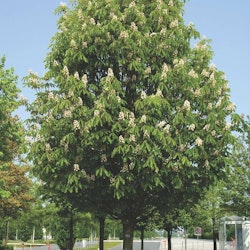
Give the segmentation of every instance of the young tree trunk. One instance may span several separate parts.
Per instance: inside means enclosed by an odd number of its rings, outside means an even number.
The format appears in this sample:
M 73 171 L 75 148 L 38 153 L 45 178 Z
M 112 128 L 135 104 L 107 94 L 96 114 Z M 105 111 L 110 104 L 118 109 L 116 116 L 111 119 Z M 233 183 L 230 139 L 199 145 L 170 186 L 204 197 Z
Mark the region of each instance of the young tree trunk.
M 9 232 L 8 234 L 9 228 L 9 221 L 6 221 L 5 228 L 5 233 L 4 242 L 5 248 L 7 246 L 8 242 L 8 236 Z
M 141 250 L 145 249 L 144 248 L 144 228 L 141 228 Z
M 216 250 L 217 250 L 217 243 L 216 242 L 217 238 L 216 235 L 217 237 L 216 233 L 215 222 L 215 218 L 212 218 L 212 222 L 213 236 L 213 249 Z
M 133 250 L 133 240 L 134 228 L 136 226 L 128 221 L 124 222 L 123 223 L 123 250 Z
M 32 239 L 32 243 L 34 243 L 35 239 L 35 226 L 33 226 Z
M 171 250 L 172 248 L 171 241 L 172 233 L 172 229 L 168 229 L 167 231 L 168 239 L 168 250 Z
M 104 230 L 105 222 L 105 218 L 101 217 L 99 217 L 99 250 L 104 250 Z
M 75 241 L 74 232 L 74 222 L 73 213 L 70 213 L 69 224 L 69 233 L 68 248 L 69 250 L 73 250 L 74 245 Z

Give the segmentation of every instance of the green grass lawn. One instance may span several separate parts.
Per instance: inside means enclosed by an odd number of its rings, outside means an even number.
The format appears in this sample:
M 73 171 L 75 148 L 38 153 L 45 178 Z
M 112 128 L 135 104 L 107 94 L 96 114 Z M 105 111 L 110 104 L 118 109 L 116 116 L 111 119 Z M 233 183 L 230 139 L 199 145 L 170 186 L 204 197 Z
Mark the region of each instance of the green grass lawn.
M 117 246 L 121 244 L 121 242 L 104 242 L 104 250 L 108 250 L 112 248 L 113 247 Z M 98 250 L 98 245 L 95 246 L 90 248 L 86 248 L 89 250 Z

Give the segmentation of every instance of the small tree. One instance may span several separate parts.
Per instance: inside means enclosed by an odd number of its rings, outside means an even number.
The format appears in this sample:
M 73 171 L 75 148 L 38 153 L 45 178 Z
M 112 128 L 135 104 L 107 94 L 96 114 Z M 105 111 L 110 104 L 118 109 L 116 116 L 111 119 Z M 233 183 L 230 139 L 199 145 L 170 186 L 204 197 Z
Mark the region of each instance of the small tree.
M 29 108 L 31 115 L 31 130 L 34 140 L 31 146 L 30 155 L 34 162 L 36 174 L 49 186 L 70 193 L 85 192 L 90 198 L 89 186 L 96 186 L 103 189 L 93 189 L 100 194 L 100 202 L 110 195 L 116 199 L 112 210 L 119 215 L 124 227 L 124 242 L 123 249 L 128 250 L 132 249 L 133 233 L 139 218 L 155 193 L 155 189 L 170 187 L 175 190 L 174 195 L 187 184 L 204 189 L 224 174 L 231 145 L 235 140 L 231 132 L 237 127 L 240 119 L 234 112 L 235 108 L 229 97 L 229 89 L 223 73 L 211 64 L 212 52 L 209 43 L 206 39 L 201 39 L 193 49 L 190 45 L 190 40 L 200 37 L 193 25 L 185 25 L 182 14 L 185 1 L 102 1 L 75 0 L 70 10 L 63 2 L 57 11 L 61 16 L 58 22 L 59 30 L 52 39 L 51 50 L 46 59 L 47 72 L 42 79 L 32 72 L 27 78 L 27 85 L 38 90 L 37 98 Z
M 5 57 L 0 58 L 0 216 L 4 219 L 6 227 L 5 234 L 5 244 L 7 244 L 8 238 L 8 220 L 11 218 L 17 218 L 19 211 L 27 209 L 29 204 L 33 200 L 29 192 L 29 187 L 31 182 L 26 175 L 29 167 L 21 167 L 20 160 L 23 152 L 24 144 L 24 129 L 21 122 L 17 116 L 13 115 L 13 113 L 22 103 L 18 95 L 20 91 L 17 87 L 17 76 L 14 75 L 14 69 L 5 69 Z
M 225 182 L 225 186 L 223 194 L 223 203 L 224 201 L 223 207 L 228 213 L 232 213 L 241 216 L 250 216 L 249 201 L 250 203 L 250 188 L 249 184 L 250 178 L 250 169 L 249 171 L 250 161 L 250 117 L 248 117 L 246 121 L 246 126 L 244 132 L 238 138 L 237 147 L 234 148 L 231 158 L 231 166 L 230 171 Z

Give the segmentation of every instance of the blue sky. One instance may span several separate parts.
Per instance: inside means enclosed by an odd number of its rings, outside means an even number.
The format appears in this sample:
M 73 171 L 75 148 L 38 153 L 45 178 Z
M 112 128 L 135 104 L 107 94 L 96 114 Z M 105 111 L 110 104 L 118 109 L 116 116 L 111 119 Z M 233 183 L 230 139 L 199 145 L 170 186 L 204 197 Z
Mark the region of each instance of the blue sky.
M 221 70 L 225 72 L 227 78 L 231 89 L 231 100 L 237 105 L 237 112 L 241 114 L 250 115 L 250 82 L 249 78 L 250 68 L 250 64 L 248 59 L 250 55 L 250 0 L 187 0 L 185 10 L 185 19 L 187 24 L 192 21 L 202 36 L 212 39 L 212 46 L 214 53 L 213 63 Z M 6 54 L 6 67 L 14 67 L 16 73 L 19 77 L 19 87 L 21 87 L 21 79 L 28 74 L 29 69 L 31 69 L 39 74 L 43 74 L 44 70 L 44 59 L 46 55 L 51 38 L 57 30 L 57 17 L 54 13 L 55 8 L 59 5 L 61 1 L 53 0 L 44 0 L 40 1 L 28 0 L 10 0 L 1 2 L 0 15 L 0 57 Z M 24 96 L 30 99 L 34 99 L 34 94 L 26 88 L 22 88 Z M 26 115 L 21 111 L 20 115 L 25 118 Z

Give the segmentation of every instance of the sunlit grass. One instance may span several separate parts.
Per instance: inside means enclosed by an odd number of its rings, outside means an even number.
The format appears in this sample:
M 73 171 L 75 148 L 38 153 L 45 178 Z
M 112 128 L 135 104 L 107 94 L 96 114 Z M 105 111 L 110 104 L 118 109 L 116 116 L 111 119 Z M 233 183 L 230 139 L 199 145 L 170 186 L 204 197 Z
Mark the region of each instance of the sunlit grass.
M 116 246 L 121 245 L 121 242 L 104 242 L 104 250 L 108 250 L 111 249 L 111 248 Z M 98 250 L 99 246 L 97 245 L 90 248 L 87 248 L 87 250 Z

